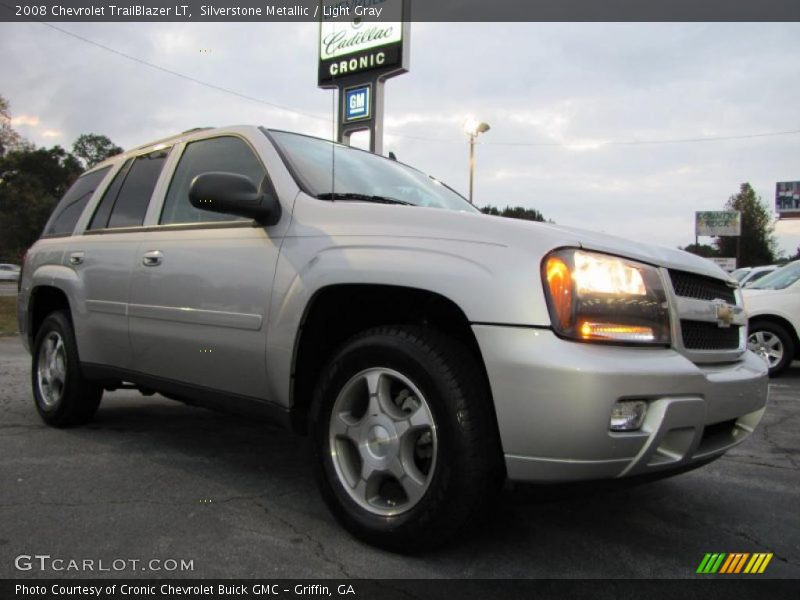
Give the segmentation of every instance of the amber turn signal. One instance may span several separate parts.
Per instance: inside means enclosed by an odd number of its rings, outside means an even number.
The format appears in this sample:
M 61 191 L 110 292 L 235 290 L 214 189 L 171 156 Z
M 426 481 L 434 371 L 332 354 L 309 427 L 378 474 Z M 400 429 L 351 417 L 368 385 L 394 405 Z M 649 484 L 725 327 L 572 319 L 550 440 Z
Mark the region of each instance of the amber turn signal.
M 573 310 L 572 293 L 573 288 L 572 283 L 571 271 L 567 264 L 559 256 L 552 256 L 547 260 L 546 267 L 546 277 L 553 305 L 558 318 L 559 324 L 562 329 L 569 329 L 572 324 L 572 314 Z

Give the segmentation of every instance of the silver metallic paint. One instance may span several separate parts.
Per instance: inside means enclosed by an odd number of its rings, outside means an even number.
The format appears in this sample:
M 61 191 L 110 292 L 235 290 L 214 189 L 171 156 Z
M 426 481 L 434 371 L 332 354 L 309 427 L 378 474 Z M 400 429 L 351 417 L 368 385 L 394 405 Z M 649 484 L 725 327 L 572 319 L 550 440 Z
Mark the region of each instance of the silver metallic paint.
M 674 428 L 694 432 L 670 437 L 687 442 L 677 466 L 700 458 L 691 454 L 704 425 L 738 417 L 744 434 L 757 423 L 766 399 L 766 368 L 762 360 L 742 348 L 728 353 L 691 353 L 682 348 L 676 316 L 713 321 L 705 306 L 674 297 L 667 284 L 672 317 L 673 348 L 612 347 L 563 341 L 552 333 L 540 275 L 540 262 L 547 253 L 559 247 L 580 247 L 722 279 L 729 277 L 711 262 L 673 249 L 653 247 L 563 227 L 431 208 L 321 201 L 302 193 L 269 140 L 257 128 L 241 126 L 177 136 L 154 193 L 142 227 L 83 234 L 101 194 L 125 159 L 153 148 L 145 147 L 106 162 L 115 166 L 91 199 L 72 236 L 41 240 L 31 249 L 24 273 L 18 308 L 20 329 L 27 344 L 27 304 L 36 285 L 60 288 L 70 300 L 81 361 L 117 366 L 262 399 L 288 408 L 292 405 L 291 380 L 298 332 L 310 301 L 328 285 L 373 283 L 417 288 L 437 293 L 453 301 L 472 323 L 498 323 L 472 326 L 488 372 L 510 477 L 539 480 L 611 477 L 640 471 L 652 457 L 652 445 Z M 240 223 L 158 227 L 158 219 L 171 175 L 187 142 L 216 135 L 237 135 L 249 142 L 267 168 L 282 207 L 281 220 L 273 227 L 244 226 Z M 642 431 L 615 435 L 608 431 L 609 410 L 617 398 L 646 398 L 653 409 Z M 162 265 L 145 268 L 141 256 L 154 250 L 163 253 Z M 69 265 L 70 252 L 84 252 L 84 264 Z

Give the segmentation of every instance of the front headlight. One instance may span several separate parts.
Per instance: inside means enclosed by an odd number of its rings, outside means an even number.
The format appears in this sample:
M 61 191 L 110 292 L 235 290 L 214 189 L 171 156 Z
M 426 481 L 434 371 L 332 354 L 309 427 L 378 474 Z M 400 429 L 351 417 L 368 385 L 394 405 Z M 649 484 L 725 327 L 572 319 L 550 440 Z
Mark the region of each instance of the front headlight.
M 657 269 L 652 266 L 609 255 L 574 249 L 561 249 L 547 255 L 542 264 L 542 276 L 553 328 L 560 336 L 576 340 L 615 343 L 648 344 L 668 345 L 670 341 L 669 318 L 665 292 Z

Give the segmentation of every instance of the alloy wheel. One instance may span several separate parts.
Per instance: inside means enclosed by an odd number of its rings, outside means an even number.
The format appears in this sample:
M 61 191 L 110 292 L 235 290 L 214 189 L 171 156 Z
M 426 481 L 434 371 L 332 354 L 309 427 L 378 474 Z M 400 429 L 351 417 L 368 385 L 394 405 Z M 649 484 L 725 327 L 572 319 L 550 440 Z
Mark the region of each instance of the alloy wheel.
M 771 369 L 780 364 L 784 356 L 784 347 L 780 338 L 772 332 L 766 331 L 757 331 L 750 334 L 748 338 L 748 348 L 763 358 Z
M 418 388 L 403 374 L 387 368 L 371 368 L 358 373 L 344 385 L 334 404 L 330 419 L 329 432 L 330 452 L 336 473 L 343 487 L 356 503 L 371 513 L 383 516 L 393 516 L 410 510 L 419 503 L 430 485 L 437 459 L 437 435 L 434 417 L 427 401 Z

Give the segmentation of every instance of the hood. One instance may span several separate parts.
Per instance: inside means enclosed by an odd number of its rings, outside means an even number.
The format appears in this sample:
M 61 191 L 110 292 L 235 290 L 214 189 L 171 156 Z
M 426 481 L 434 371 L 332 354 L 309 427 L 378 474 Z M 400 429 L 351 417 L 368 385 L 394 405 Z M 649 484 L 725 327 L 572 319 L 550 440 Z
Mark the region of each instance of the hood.
M 736 283 L 728 274 L 711 261 L 677 249 L 640 243 L 609 235 L 568 227 L 476 213 L 429 208 L 372 204 L 361 202 L 325 202 L 300 194 L 304 201 L 295 204 L 294 227 L 322 226 L 326 234 L 334 236 L 383 236 L 403 238 L 418 237 L 464 242 L 485 243 L 507 247 L 540 256 L 558 247 L 577 247 L 616 255 L 658 266 L 688 271 Z
M 493 241 L 509 245 L 524 244 L 533 237 L 540 238 L 545 235 L 551 240 L 553 247 L 564 246 L 578 246 L 585 249 L 612 254 L 667 268 L 689 271 L 718 279 L 722 279 L 738 285 L 732 277 L 712 261 L 679 249 L 637 242 L 623 238 L 583 229 L 495 216 L 466 214 L 466 216 L 492 222 L 492 227 L 484 226 L 484 235 L 493 236 Z M 455 213 L 460 216 L 465 213 Z
M 564 227 L 564 231 L 571 231 L 580 236 L 583 248 L 619 254 L 659 266 L 695 272 L 703 275 L 736 283 L 735 279 L 713 262 L 707 259 L 679 249 L 651 244 L 646 244 L 606 234 Z

